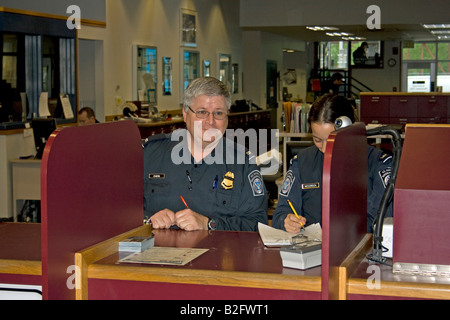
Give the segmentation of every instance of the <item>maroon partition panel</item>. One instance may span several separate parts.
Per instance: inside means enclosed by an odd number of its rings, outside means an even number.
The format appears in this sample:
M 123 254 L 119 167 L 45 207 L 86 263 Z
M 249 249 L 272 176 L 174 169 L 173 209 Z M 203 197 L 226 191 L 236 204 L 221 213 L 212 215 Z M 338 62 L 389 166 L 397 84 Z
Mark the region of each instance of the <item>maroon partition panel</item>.
M 394 195 L 394 225 L 393 248 L 393 262 L 446 265 L 450 265 L 450 256 L 448 246 L 450 242 L 450 234 L 447 229 L 450 222 L 450 168 L 449 164 L 450 154 L 450 125 L 411 125 L 406 128 L 405 138 Z
M 367 215 L 367 186 L 368 156 L 366 132 L 363 123 L 357 123 L 331 134 L 328 139 L 324 160 L 322 188 L 322 238 L 322 299 L 336 299 L 338 287 L 336 269 L 356 246 L 366 233 Z
M 70 127 L 57 130 L 50 136 L 44 151 L 41 169 L 41 206 L 43 295 L 44 299 L 75 299 L 73 275 L 74 255 L 75 252 L 141 225 L 143 221 L 143 156 L 140 135 L 137 126 L 130 120 L 79 127 Z

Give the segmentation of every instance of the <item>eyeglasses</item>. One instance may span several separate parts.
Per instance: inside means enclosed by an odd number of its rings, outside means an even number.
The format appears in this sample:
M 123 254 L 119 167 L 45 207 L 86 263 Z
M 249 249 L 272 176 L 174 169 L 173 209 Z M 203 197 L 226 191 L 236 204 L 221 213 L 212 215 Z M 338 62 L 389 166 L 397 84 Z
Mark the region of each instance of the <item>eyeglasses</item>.
M 201 119 L 205 119 L 209 117 L 211 113 L 211 112 L 204 110 L 199 110 L 195 111 L 189 106 L 188 105 L 189 110 L 195 114 L 197 118 Z M 224 120 L 227 116 L 227 112 L 221 111 L 213 111 L 212 114 L 214 119 L 219 120 Z

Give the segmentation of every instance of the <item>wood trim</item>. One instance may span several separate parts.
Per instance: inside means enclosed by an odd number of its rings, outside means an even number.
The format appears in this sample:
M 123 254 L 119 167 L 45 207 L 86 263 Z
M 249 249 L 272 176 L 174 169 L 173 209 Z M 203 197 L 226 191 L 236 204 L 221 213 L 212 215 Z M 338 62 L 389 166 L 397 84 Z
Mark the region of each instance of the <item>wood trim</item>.
M 366 234 L 363 238 L 354 249 L 341 264 L 338 269 L 338 279 L 339 283 L 338 298 L 340 300 L 347 300 L 347 284 L 349 277 L 353 273 L 364 258 L 372 246 L 372 234 Z
M 0 259 L 0 273 L 7 274 L 33 275 L 42 276 L 42 266 L 41 261 L 16 260 L 8 259 Z
M 450 94 L 450 93 L 432 92 L 361 92 L 360 95 L 363 96 L 449 96 Z
M 116 266 L 94 264 L 89 266 L 88 270 L 89 274 L 89 278 L 118 280 L 133 281 L 140 281 L 191 284 L 212 285 L 218 286 L 241 287 L 285 290 L 308 291 L 321 292 L 321 276 L 297 276 L 263 273 L 256 273 L 227 271 L 167 268 L 145 268 L 137 266 L 133 266 L 115 265 Z
M 75 263 L 77 267 L 76 278 L 76 300 L 88 300 L 88 292 L 87 288 L 88 284 L 88 266 L 92 263 L 112 254 L 118 250 L 118 242 L 131 236 L 146 235 L 151 235 L 151 229 L 150 225 L 144 225 L 97 244 L 83 250 L 75 253 Z
M 4 130 L 0 130 L 0 136 L 7 135 L 23 134 L 23 133 L 25 129 L 23 128 L 19 129 L 14 129 Z
M 0 12 L 4 12 L 32 16 L 62 20 L 67 20 L 69 16 L 64 16 L 52 14 L 37 12 L 25 10 L 0 7 Z M 86 19 L 81 19 L 81 25 L 83 26 L 100 27 L 106 28 L 106 22 L 94 20 Z
M 405 298 L 439 299 L 450 299 L 450 289 L 448 285 L 442 284 L 429 284 L 423 283 L 401 282 L 381 281 L 381 289 L 368 289 L 367 284 L 367 279 L 350 279 L 347 286 L 348 288 L 348 294 L 365 295 L 370 299 L 370 296 L 385 296 Z

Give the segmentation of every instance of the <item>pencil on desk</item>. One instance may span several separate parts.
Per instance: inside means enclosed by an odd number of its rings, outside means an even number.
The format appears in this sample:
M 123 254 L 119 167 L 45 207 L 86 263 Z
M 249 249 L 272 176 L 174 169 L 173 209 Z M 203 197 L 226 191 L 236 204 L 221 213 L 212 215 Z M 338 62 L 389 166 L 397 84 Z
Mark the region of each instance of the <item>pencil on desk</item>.
M 300 220 L 300 218 L 292 204 L 290 200 L 288 198 L 287 201 L 292 210 L 296 217 Z M 304 228 L 304 224 L 300 221 L 301 227 L 302 228 Z

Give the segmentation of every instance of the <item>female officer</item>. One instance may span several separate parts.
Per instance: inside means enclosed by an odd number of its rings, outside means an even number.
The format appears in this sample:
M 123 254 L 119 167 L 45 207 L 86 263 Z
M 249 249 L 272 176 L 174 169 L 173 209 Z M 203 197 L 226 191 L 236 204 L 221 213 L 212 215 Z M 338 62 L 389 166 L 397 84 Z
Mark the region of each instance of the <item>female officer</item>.
M 280 192 L 278 204 L 273 216 L 272 226 L 293 233 L 299 232 L 302 225 L 321 223 L 322 209 L 322 171 L 327 139 L 330 133 L 335 130 L 334 125 L 336 119 L 342 116 L 348 117 L 353 123 L 355 119 L 354 110 L 347 98 L 338 95 L 326 94 L 320 98 L 312 105 L 308 119 L 312 132 L 314 145 L 301 151 L 298 155 L 293 158 Z M 380 202 L 391 174 L 392 158 L 380 150 L 368 145 L 368 181 L 367 190 L 368 194 L 367 209 L 367 230 L 371 233 L 373 222 L 376 218 Z M 287 201 L 289 199 L 300 216 L 300 220 L 294 215 Z M 392 204 L 387 212 L 386 216 L 392 216 Z

